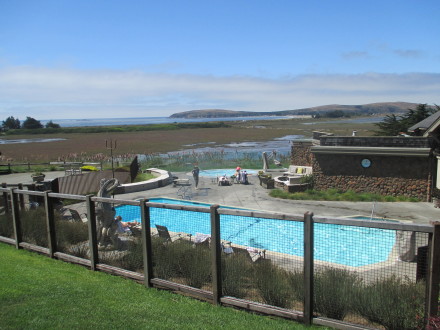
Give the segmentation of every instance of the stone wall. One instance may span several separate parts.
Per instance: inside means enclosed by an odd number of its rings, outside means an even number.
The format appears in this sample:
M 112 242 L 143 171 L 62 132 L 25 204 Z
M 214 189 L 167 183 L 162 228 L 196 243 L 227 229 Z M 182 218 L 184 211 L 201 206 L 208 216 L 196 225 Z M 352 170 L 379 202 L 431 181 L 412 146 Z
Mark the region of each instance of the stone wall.
M 315 180 L 315 189 L 320 190 L 325 190 L 331 188 L 336 188 L 344 191 L 351 190 L 358 192 L 367 192 L 376 193 L 387 196 L 398 196 L 415 197 L 425 201 L 429 198 L 431 184 L 430 183 L 430 161 L 428 157 L 374 156 L 368 157 L 371 161 L 371 165 L 368 169 L 361 166 L 361 160 L 367 157 L 361 155 L 345 155 L 315 154 L 313 161 L 313 173 Z
M 431 138 L 419 137 L 358 137 L 336 136 L 320 136 L 319 140 L 321 146 L 352 146 L 375 147 L 391 147 L 414 148 L 430 148 L 432 144 Z
M 296 140 L 298 141 L 293 141 L 291 149 L 291 165 L 306 166 L 312 166 L 313 162 L 313 155 L 311 152 L 311 147 L 313 146 L 313 142 L 311 141 L 306 141 Z

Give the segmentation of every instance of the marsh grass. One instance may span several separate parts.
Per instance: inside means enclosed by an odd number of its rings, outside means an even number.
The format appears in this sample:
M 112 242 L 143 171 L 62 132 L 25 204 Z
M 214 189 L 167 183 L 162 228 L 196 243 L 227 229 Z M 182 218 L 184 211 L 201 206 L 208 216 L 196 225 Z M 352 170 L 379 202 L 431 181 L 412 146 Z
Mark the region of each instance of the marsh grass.
M 165 155 L 144 155 L 141 165 L 143 169 L 155 167 L 171 171 L 180 172 L 190 171 L 195 163 L 203 170 L 226 168 L 235 168 L 238 166 L 245 169 L 261 169 L 263 166 L 262 154 L 259 152 L 243 152 L 227 153 L 221 150 L 220 151 L 200 152 L 184 152 Z M 289 165 L 290 155 L 287 155 L 278 155 L 278 160 L 286 167 Z M 276 168 L 275 164 L 270 164 L 269 168 Z

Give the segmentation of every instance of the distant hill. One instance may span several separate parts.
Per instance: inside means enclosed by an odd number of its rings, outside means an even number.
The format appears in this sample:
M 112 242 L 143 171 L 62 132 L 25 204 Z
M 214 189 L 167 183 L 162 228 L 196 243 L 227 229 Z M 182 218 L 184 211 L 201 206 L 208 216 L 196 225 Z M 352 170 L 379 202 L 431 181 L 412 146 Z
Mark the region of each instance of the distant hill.
M 362 105 L 328 105 L 291 110 L 260 112 L 239 111 L 219 109 L 214 109 L 194 110 L 176 113 L 170 116 L 169 118 L 211 118 L 234 117 L 259 116 L 278 116 L 301 115 L 308 115 L 325 114 L 325 112 L 334 111 L 343 111 L 350 114 L 355 115 L 387 114 L 392 113 L 403 113 L 410 109 L 415 109 L 419 103 L 395 102 L 384 102 L 382 103 L 374 103 Z

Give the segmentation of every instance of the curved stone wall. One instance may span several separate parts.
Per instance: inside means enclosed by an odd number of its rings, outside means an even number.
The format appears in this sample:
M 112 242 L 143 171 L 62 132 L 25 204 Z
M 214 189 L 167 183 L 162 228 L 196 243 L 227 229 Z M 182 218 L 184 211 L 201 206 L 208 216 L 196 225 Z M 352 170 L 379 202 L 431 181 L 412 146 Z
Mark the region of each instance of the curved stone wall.
M 117 193 L 121 194 L 128 193 L 136 192 L 153 189 L 165 186 L 172 182 L 172 177 L 171 173 L 167 171 L 155 168 L 151 168 L 146 170 L 146 172 L 150 172 L 159 175 L 151 180 L 139 182 L 119 185 Z

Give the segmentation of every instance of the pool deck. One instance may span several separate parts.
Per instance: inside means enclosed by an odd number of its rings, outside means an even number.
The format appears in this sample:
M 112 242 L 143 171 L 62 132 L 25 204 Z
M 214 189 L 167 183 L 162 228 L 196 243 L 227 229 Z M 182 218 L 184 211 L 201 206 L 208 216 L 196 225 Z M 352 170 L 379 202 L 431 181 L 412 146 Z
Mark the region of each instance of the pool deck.
M 300 201 L 277 199 L 268 196 L 270 190 L 265 189 L 259 185 L 259 178 L 255 175 L 249 175 L 249 185 L 235 184 L 228 186 L 218 186 L 214 179 L 200 176 L 199 187 L 195 190 L 193 178 L 189 173 L 172 172 L 180 179 L 189 179 L 192 184 L 188 191 L 192 201 L 246 208 L 250 209 L 277 212 L 297 215 L 301 215 L 308 211 L 319 217 L 344 217 L 356 215 L 370 217 L 373 209 L 373 202 L 347 202 L 325 201 Z M 438 221 L 440 217 L 440 209 L 434 208 L 433 203 L 423 202 L 414 203 L 408 202 L 397 202 L 393 203 L 379 202 L 374 205 L 374 217 L 384 217 L 390 219 L 403 220 L 418 223 L 428 224 L 432 221 Z M 130 200 L 135 199 L 161 197 L 181 199 L 177 194 L 179 188 L 171 184 L 160 188 L 114 196 L 117 198 Z M 32 183 L 29 173 L 2 175 L 0 180 L 9 184 L 26 183 Z M 64 172 L 46 172 L 46 181 L 64 176 Z M 274 172 L 272 176 L 278 176 Z

